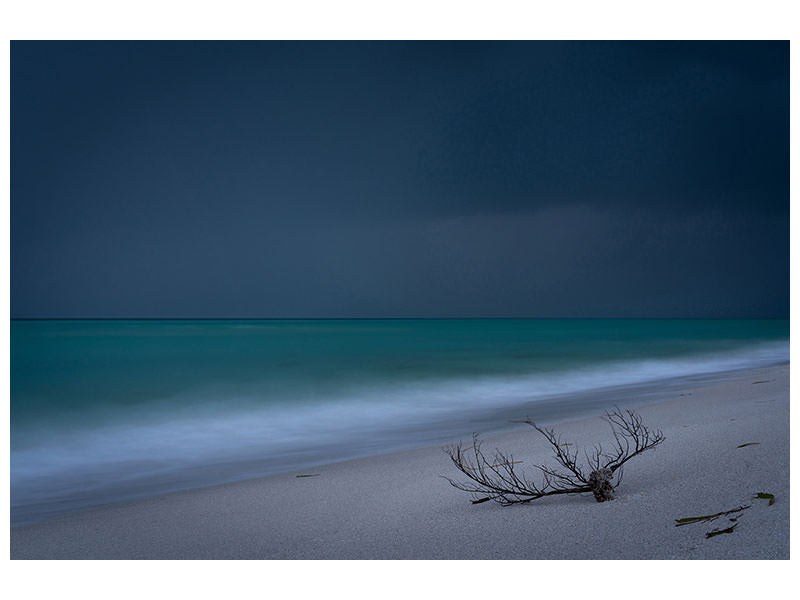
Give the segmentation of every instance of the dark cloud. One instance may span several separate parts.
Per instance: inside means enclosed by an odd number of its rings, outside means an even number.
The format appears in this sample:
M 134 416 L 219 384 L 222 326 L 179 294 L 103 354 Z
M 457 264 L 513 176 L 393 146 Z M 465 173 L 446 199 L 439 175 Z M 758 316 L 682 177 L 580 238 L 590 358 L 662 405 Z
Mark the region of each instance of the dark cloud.
M 788 43 L 778 42 L 467 42 L 306 42 L 16 42 L 12 44 L 12 315 L 17 316 L 647 316 L 788 316 Z

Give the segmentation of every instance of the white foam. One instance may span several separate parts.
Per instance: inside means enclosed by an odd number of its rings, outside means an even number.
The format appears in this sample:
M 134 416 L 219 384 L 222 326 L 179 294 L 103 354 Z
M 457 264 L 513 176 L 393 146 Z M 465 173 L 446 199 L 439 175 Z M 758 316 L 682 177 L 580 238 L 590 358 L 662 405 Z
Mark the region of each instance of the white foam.
M 788 342 L 775 342 L 721 354 L 680 358 L 615 362 L 578 369 L 513 377 L 482 377 L 438 380 L 413 383 L 359 386 L 311 401 L 267 403 L 244 399 L 220 398 L 216 409 L 191 414 L 184 410 L 134 425 L 124 423 L 71 430 L 55 436 L 47 435 L 11 452 L 13 505 L 18 506 L 60 495 L 91 494 L 92 489 L 109 489 L 118 484 L 201 468 L 206 465 L 264 458 L 266 471 L 282 463 L 289 469 L 301 460 L 319 462 L 363 454 L 366 449 L 380 451 L 383 442 L 390 451 L 400 430 L 408 437 L 443 422 L 466 418 L 477 411 L 509 407 L 559 395 L 703 373 L 710 373 L 779 363 L 788 360 Z M 201 474 L 194 485 L 206 485 L 220 482 L 204 480 Z

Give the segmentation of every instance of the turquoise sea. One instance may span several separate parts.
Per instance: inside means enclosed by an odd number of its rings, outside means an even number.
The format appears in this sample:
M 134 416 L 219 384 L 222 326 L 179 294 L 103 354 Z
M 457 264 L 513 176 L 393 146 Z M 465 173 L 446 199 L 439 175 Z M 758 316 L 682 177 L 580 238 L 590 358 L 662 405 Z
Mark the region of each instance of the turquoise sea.
M 616 401 L 645 397 L 652 382 L 788 362 L 789 322 L 783 320 L 473 319 L 388 320 L 16 320 L 11 322 L 11 524 L 23 524 L 95 505 L 277 473 L 298 473 L 323 463 L 408 448 L 449 442 L 474 432 L 510 427 L 510 421 L 528 416 L 539 421 L 599 413 Z

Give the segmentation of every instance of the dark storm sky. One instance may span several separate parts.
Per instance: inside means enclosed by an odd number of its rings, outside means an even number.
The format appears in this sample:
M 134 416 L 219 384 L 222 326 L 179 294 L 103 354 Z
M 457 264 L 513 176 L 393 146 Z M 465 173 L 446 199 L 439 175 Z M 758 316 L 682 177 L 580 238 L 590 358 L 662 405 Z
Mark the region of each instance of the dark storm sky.
M 789 277 L 789 45 L 783 42 L 621 43 L 498 42 L 494 43 L 292 42 L 14 42 L 11 48 L 11 285 L 12 317 L 160 317 L 543 316 L 788 317 Z

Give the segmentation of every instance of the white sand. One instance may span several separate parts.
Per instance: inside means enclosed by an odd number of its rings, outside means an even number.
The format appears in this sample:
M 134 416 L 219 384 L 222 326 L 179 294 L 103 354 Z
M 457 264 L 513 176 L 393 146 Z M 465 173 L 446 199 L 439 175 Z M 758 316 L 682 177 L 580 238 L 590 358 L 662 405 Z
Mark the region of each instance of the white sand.
M 782 366 L 731 373 L 722 383 L 669 392 L 670 399 L 636 408 L 648 425 L 662 429 L 667 438 L 663 445 L 629 462 L 616 500 L 600 504 L 589 494 L 548 497 L 523 505 L 503 507 L 491 502 L 472 506 L 469 495 L 453 488 L 439 475 L 458 475 L 441 448 L 429 448 L 332 464 L 305 472 L 320 475 L 303 479 L 290 474 L 225 485 L 91 510 L 11 530 L 11 558 L 116 559 L 724 559 L 789 559 L 789 366 Z M 513 452 L 522 465 L 551 460 L 547 446 L 532 428 L 522 425 L 512 431 L 485 437 L 485 450 L 496 446 Z M 608 441 L 610 428 L 599 418 L 561 423 L 555 428 L 573 443 Z M 744 505 L 753 504 L 740 515 L 735 532 L 706 539 L 705 532 L 732 525 L 725 517 L 713 522 L 675 527 L 675 518 L 710 514 Z M 751 497 L 758 491 L 775 495 L 775 505 Z M 759 444 L 736 448 L 751 441 Z

